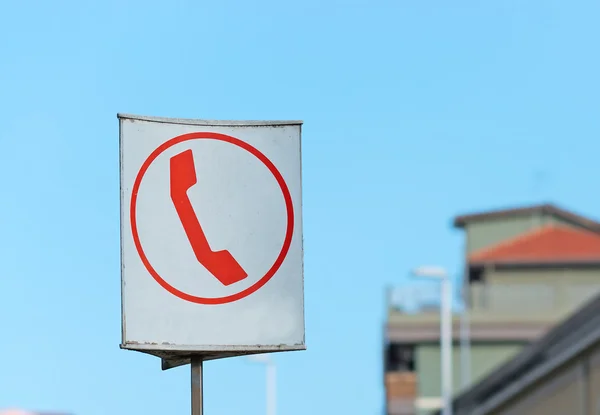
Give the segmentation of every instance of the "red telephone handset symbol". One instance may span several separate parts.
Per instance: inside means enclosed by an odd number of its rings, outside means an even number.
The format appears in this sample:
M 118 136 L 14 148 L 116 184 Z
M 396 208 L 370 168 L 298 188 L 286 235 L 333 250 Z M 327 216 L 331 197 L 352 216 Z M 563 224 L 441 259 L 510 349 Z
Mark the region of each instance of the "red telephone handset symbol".
M 213 251 L 210 246 L 187 194 L 188 190 L 197 183 L 193 154 L 191 150 L 187 150 L 170 158 L 170 179 L 171 197 L 186 234 L 198 261 L 215 277 L 224 285 L 230 285 L 245 279 L 248 275 L 228 250 Z

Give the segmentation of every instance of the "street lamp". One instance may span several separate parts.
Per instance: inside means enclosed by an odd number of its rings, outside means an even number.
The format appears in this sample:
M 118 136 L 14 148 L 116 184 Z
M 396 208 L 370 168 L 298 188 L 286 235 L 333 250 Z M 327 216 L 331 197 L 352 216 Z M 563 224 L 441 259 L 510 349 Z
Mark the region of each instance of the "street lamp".
M 270 357 L 266 354 L 248 355 L 248 359 L 254 362 L 264 364 L 266 367 L 266 397 L 267 415 L 276 415 L 276 368 L 275 364 Z
M 440 317 L 441 369 L 441 373 L 442 405 L 442 415 L 452 415 L 452 329 L 451 325 L 452 315 L 451 305 L 452 299 L 451 283 L 448 274 L 444 268 L 433 266 L 423 266 L 413 270 L 412 275 L 415 277 L 439 280 L 441 285 L 440 303 L 441 301 Z

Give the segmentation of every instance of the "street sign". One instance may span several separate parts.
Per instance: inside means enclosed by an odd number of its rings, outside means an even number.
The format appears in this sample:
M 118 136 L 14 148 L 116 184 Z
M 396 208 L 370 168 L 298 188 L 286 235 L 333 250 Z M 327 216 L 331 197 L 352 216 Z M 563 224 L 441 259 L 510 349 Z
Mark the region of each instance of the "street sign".
M 203 360 L 246 354 L 305 349 L 304 329 L 303 258 L 301 183 L 301 122 L 254 122 L 186 120 L 124 115 L 119 114 L 120 130 L 121 208 L 122 348 L 153 354 L 163 358 L 163 369 L 190 362 L 192 357 Z

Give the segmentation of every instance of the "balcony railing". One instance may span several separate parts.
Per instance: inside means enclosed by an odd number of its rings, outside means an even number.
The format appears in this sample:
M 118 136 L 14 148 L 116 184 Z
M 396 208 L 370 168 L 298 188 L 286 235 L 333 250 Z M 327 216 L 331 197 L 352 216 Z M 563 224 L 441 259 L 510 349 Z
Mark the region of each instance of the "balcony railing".
M 440 304 L 440 299 L 441 289 L 440 284 L 432 281 L 409 283 L 402 286 L 388 288 L 387 294 L 388 308 L 401 313 L 410 314 L 433 312 L 439 312 Z

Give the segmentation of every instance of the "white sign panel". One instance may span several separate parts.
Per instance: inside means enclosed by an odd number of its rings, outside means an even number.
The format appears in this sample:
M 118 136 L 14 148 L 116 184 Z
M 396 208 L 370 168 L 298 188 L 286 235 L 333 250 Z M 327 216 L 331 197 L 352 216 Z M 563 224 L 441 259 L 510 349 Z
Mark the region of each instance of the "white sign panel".
M 305 349 L 304 336 L 303 251 L 301 196 L 301 122 L 230 122 L 186 120 L 120 115 L 122 305 L 122 347 L 152 353 L 167 351 L 172 354 L 222 352 L 235 353 Z

